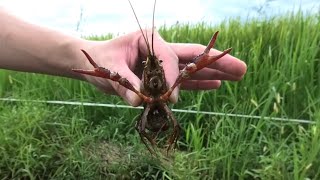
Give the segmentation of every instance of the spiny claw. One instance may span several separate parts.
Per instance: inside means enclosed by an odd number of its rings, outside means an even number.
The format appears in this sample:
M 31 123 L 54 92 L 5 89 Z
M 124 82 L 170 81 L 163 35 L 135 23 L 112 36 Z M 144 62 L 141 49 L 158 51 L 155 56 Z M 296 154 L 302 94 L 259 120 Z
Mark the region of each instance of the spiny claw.
M 93 76 L 96 76 L 96 74 L 95 70 L 88 70 L 76 69 L 72 69 L 73 72 L 82 73 L 80 74 L 85 74 Z
M 134 92 L 145 102 L 149 103 L 153 102 L 153 98 L 146 96 L 133 87 L 133 85 L 125 78 L 124 78 L 116 72 L 113 72 L 103 67 L 98 66 L 91 57 L 85 50 L 81 49 L 81 50 L 87 58 L 94 68 L 94 70 L 73 69 L 71 70 L 78 73 L 79 73 L 107 79 L 117 82 L 124 87 Z
M 210 56 L 211 59 L 216 60 L 220 59 L 221 58 L 225 55 L 229 53 L 232 49 L 233 48 L 229 48 L 225 50 L 222 52 L 222 53 L 215 56 Z M 211 61 L 208 65 L 212 63 Z
M 175 82 L 169 89 L 166 93 L 160 96 L 160 100 L 165 101 L 169 98 L 175 88 L 186 79 L 187 79 L 191 76 L 190 75 L 206 67 L 214 62 L 218 60 L 227 54 L 233 49 L 229 48 L 225 50 L 221 53 L 215 56 L 210 56 L 209 53 L 211 49 L 214 45 L 218 35 L 219 31 L 215 32 L 207 46 L 203 53 L 202 53 L 194 58 L 192 62 L 186 65 L 185 68 L 180 71 L 180 73 Z
M 187 72 L 190 73 L 190 74 L 200 70 L 206 67 L 214 62 L 218 60 L 227 54 L 233 49 L 231 48 L 229 48 L 223 51 L 223 52 L 219 54 L 214 56 L 210 56 L 206 53 L 205 53 L 200 56 L 196 57 L 195 61 L 194 62 L 194 66 L 195 64 L 196 68 L 194 68 L 190 71 Z M 192 64 L 188 66 L 190 66 L 193 64 L 191 63 Z M 187 69 L 188 71 L 188 68 Z
M 218 35 L 219 31 L 215 32 L 207 46 L 205 50 L 204 49 L 204 53 L 208 54 L 211 48 L 213 48 L 214 45 Z
M 93 66 L 94 68 L 98 68 L 99 67 L 94 61 L 91 57 L 85 50 L 81 49 L 81 50 L 85 55 L 89 61 Z

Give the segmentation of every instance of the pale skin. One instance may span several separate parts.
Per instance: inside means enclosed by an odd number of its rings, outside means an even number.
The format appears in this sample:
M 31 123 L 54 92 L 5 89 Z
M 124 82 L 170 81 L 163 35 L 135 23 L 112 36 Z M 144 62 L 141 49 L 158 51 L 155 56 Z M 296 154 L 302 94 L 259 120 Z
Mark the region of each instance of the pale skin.
M 70 69 L 94 69 L 80 50 L 83 49 L 88 52 L 98 65 L 118 73 L 129 80 L 136 89 L 141 89 L 141 81 L 139 77 L 142 73 L 141 61 L 146 58 L 147 48 L 140 31 L 133 32 L 107 41 L 90 41 L 68 35 L 61 32 L 29 23 L 10 14 L 0 7 L 0 68 L 5 69 L 27 72 L 32 72 L 72 78 L 87 81 L 106 93 L 119 95 L 128 103 L 133 106 L 137 106 L 141 104 L 142 100 L 133 92 L 110 80 L 75 73 Z M 237 81 L 242 79 L 247 69 L 246 64 L 242 61 L 230 55 L 226 55 L 216 62 L 194 74 L 190 79 L 185 81 L 181 84 L 180 88 L 186 90 L 208 90 L 220 88 L 221 80 Z M 169 86 L 173 85 L 179 73 L 179 68 L 182 69 L 186 63 L 191 62 L 194 57 L 203 52 L 206 46 L 198 44 L 176 43 L 171 43 L 165 42 L 159 34 L 155 31 L 154 47 L 157 57 L 162 60 L 167 82 Z M 171 102 L 176 103 L 178 98 L 178 89 L 177 87 L 170 97 Z M 209 55 L 215 55 L 222 52 L 212 49 Z M 151 35 L 150 29 L 147 34 Z

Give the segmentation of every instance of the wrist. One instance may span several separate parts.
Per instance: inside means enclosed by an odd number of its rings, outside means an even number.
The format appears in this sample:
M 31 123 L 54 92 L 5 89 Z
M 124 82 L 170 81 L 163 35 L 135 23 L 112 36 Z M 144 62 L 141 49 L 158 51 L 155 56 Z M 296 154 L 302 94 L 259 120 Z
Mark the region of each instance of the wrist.
M 76 38 L 69 38 L 71 39 L 65 41 L 64 43 L 60 44 L 57 52 L 62 52 L 61 56 L 65 63 L 63 66 L 64 68 L 65 75 L 72 78 L 83 80 L 85 80 L 84 76 L 80 74 L 73 72 L 72 69 L 83 69 L 87 68 L 86 64 L 86 60 L 81 50 L 86 48 L 86 44 L 84 39 Z
M 81 51 L 81 49 L 88 49 L 90 45 L 89 46 L 90 42 L 86 40 L 78 38 L 72 37 L 67 37 L 69 38 L 64 38 L 64 40 L 59 42 L 56 47 L 58 47 L 56 49 L 51 52 L 50 60 L 48 61 L 53 62 L 58 62 L 59 66 L 60 69 L 57 71 L 58 75 L 77 79 L 82 80 L 86 80 L 86 78 L 81 74 L 73 72 L 72 69 L 84 69 L 93 68 L 88 65 L 88 61 L 84 55 Z

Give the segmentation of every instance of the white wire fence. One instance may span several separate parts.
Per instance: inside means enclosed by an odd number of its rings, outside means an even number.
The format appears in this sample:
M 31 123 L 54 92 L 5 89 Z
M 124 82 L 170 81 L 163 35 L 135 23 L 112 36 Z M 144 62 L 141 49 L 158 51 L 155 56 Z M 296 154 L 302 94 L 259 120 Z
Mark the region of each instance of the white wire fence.
M 196 114 L 212 115 L 219 116 L 237 117 L 241 118 L 260 119 L 267 119 L 277 121 L 291 122 L 309 124 L 315 124 L 315 121 L 304 119 L 294 119 L 282 117 L 278 117 L 258 116 L 241 114 L 223 113 L 219 112 L 201 111 L 192 110 L 176 109 L 172 109 L 173 112 L 178 112 Z M 53 104 L 60 105 L 64 105 L 85 106 L 105 107 L 114 108 L 135 109 L 143 109 L 143 107 L 139 106 L 140 107 L 135 107 L 127 105 L 121 105 L 111 104 L 99 103 L 85 102 L 71 101 L 67 101 L 47 100 L 48 101 L 42 100 L 28 100 L 24 99 L 8 98 L 0 98 L 0 101 L 13 102 L 23 102 L 40 103 Z

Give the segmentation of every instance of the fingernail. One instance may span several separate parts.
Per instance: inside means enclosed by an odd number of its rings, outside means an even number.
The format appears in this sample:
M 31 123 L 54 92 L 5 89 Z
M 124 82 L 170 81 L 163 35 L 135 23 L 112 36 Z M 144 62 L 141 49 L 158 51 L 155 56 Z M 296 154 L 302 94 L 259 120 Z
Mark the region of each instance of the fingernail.
M 174 104 L 178 102 L 179 90 L 177 89 L 175 89 L 172 93 L 169 99 L 170 99 L 170 102 Z
M 126 95 L 127 102 L 132 106 L 136 107 L 137 106 L 141 104 L 141 100 L 139 96 L 135 93 L 129 90 L 127 90 Z

